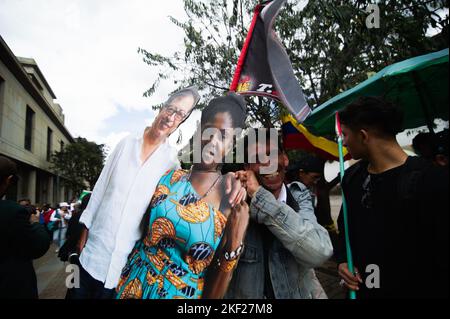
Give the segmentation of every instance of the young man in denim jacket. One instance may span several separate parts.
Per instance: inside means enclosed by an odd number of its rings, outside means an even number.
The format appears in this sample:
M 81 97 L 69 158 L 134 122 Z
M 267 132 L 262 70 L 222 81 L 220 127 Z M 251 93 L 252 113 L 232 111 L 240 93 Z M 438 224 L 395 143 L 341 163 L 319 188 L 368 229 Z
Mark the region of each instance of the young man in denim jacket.
M 244 244 L 244 250 L 228 290 L 226 297 L 236 299 L 246 298 L 263 299 L 308 299 L 313 297 L 314 285 L 309 275 L 312 268 L 322 265 L 333 254 L 333 248 L 327 230 L 321 226 L 307 215 L 302 214 L 296 201 L 284 183 L 285 170 L 288 164 L 288 159 L 278 138 L 278 134 L 270 134 L 268 129 L 264 134 L 259 134 L 257 139 L 250 138 L 252 131 L 248 134 L 245 140 L 245 170 L 237 173 L 250 198 L 250 211 L 251 219 L 247 232 Z

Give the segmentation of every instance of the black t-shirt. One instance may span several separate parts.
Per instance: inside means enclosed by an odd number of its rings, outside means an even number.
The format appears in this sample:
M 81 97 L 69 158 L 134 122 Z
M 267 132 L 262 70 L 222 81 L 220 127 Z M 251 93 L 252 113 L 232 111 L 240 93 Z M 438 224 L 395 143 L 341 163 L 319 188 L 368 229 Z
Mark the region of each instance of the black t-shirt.
M 361 163 L 359 168 L 344 181 L 343 186 L 348 208 L 349 234 L 354 264 L 358 269 L 364 282 L 357 293 L 357 298 L 390 298 L 419 297 L 448 295 L 448 171 L 428 165 L 415 158 L 409 158 L 405 164 L 379 174 L 368 174 L 367 163 Z M 339 244 L 335 251 L 338 262 L 346 262 L 342 210 L 339 219 L 340 239 Z M 365 283 L 368 275 L 371 283 L 375 282 L 373 266 L 371 270 L 366 272 L 368 265 L 375 265 L 379 268 L 379 288 L 368 289 Z

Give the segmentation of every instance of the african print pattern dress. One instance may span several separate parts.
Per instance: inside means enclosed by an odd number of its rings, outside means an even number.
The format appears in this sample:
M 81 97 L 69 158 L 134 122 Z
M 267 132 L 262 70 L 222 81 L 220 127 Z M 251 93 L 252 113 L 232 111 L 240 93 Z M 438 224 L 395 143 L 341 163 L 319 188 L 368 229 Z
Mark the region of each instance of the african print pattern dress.
M 166 173 L 161 179 L 154 194 L 149 207 L 150 213 L 148 232 L 143 239 L 137 242 L 122 272 L 119 284 L 116 290 L 118 299 L 186 299 L 201 298 L 203 289 L 205 269 L 211 262 L 221 239 L 226 222 L 226 218 L 223 214 L 201 199 L 187 179 L 188 172 L 184 170 L 173 170 Z

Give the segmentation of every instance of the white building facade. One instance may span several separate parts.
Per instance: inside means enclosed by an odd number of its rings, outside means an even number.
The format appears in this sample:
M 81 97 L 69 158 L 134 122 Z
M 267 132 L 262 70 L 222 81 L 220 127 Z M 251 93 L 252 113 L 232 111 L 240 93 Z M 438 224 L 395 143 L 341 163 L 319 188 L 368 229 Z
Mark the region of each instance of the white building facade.
M 36 63 L 33 59 L 16 57 L 0 35 L 0 154 L 14 160 L 18 167 L 18 183 L 8 191 L 6 198 L 11 200 L 30 199 L 32 203 L 43 204 L 48 203 L 54 205 L 59 202 L 69 200 L 73 194 L 71 190 L 65 188 L 60 177 L 51 170 L 50 163 L 50 156 L 54 151 L 58 151 L 74 141 L 70 133 L 64 125 L 64 116 L 61 106 L 53 101 L 56 97 Z

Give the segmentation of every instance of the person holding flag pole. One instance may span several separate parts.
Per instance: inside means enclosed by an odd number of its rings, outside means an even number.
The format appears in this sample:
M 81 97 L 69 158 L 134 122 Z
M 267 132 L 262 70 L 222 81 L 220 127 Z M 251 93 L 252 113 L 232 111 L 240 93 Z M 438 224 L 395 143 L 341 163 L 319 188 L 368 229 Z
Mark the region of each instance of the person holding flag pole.
M 442 171 L 415 157 L 408 157 L 396 140 L 396 134 L 403 130 L 403 114 L 399 109 L 381 97 L 365 97 L 353 102 L 339 112 L 339 121 L 341 125 L 338 136 L 340 141 L 341 186 L 345 194 L 338 225 L 341 230 L 334 252 L 342 284 L 351 290 L 349 297 L 355 299 L 357 290 L 358 299 L 448 296 L 448 269 L 448 229 L 448 172 Z M 273 27 L 276 18 L 286 0 L 261 1 L 256 7 L 250 28 L 240 55 L 230 90 L 242 95 L 266 97 L 279 101 L 300 125 L 308 116 L 311 111 L 295 76 L 287 53 Z M 343 172 L 343 145 L 347 148 L 352 158 L 362 160 Z M 425 264 L 439 280 L 431 279 L 424 274 Z M 248 287 L 255 287 L 254 279 Z
M 342 188 L 342 209 L 344 224 L 345 243 L 346 247 L 347 260 L 349 275 L 353 275 L 353 280 L 355 279 L 361 283 L 361 279 L 358 273 L 354 268 L 349 236 L 348 231 L 348 220 L 347 207 L 344 192 Z M 340 113 L 336 112 L 335 117 L 335 125 L 338 142 L 339 159 L 340 167 L 340 179 L 342 184 L 344 174 L 344 166 L 343 143 L 343 136 L 341 127 L 339 119 L 339 114 Z M 356 294 L 355 290 L 349 290 L 349 299 L 356 299 Z M 340 284 L 342 287 L 345 283 L 345 280 L 341 279 Z
M 350 291 L 350 298 L 367 299 L 408 298 L 441 298 L 448 297 L 448 253 L 449 248 L 448 229 L 449 206 L 448 189 L 448 171 L 416 156 L 407 156 L 395 137 L 403 130 L 403 111 L 383 97 L 365 96 L 353 101 L 336 115 L 336 124 L 340 154 L 343 201 L 338 221 L 340 232 L 334 248 L 334 254 L 342 282 Z M 342 146 L 347 148 L 353 158 L 359 161 L 343 171 Z

